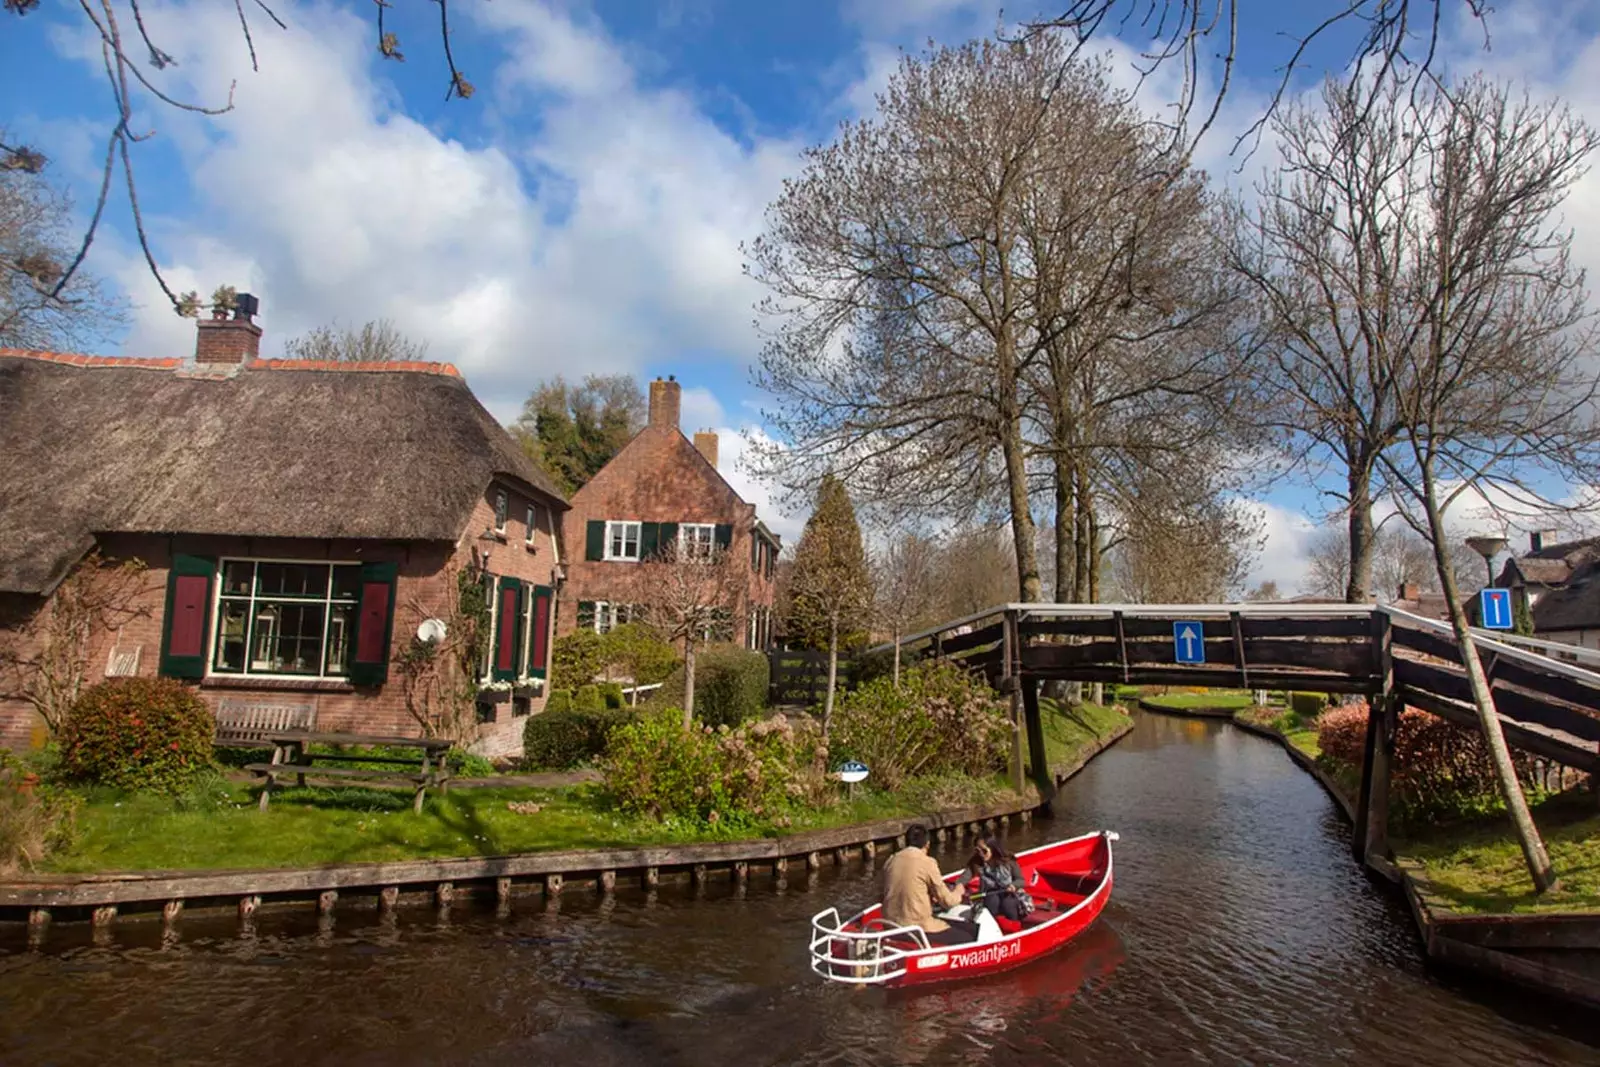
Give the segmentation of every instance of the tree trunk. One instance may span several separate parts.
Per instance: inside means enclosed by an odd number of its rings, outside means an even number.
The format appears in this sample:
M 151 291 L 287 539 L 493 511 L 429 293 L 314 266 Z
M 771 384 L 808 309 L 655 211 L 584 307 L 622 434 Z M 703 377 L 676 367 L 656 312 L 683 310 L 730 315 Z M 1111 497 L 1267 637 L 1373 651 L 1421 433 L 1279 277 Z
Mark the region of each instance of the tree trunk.
M 1430 456 L 1421 463 L 1425 506 L 1437 572 L 1446 601 L 1461 658 L 1466 671 L 1475 707 L 1524 858 L 1537 891 L 1543 893 L 1557 887 L 1559 883 L 1522 791 L 1493 700 L 1492 692 L 1478 655 L 1458 593 L 1453 567 L 1445 548 L 1447 536 L 1438 506 Z
M 1070 469 L 1060 452 L 1061 444 L 1059 440 L 1054 444 L 1058 450 L 1053 460 L 1055 521 L 1054 526 L 1055 557 L 1054 564 L 1054 600 L 1059 603 L 1068 602 L 1076 579 L 1074 572 L 1075 554 L 1075 514 Z M 1058 439 L 1061 432 L 1058 421 L 1057 433 Z
M 1364 458 L 1351 464 L 1348 476 L 1349 505 L 1348 526 L 1349 553 L 1346 595 L 1346 603 L 1365 603 L 1372 599 L 1371 578 L 1375 533 L 1372 515 L 1371 476 L 1369 463 Z
M 1020 402 L 1018 398 L 1019 377 L 1014 340 L 1008 328 L 1003 328 L 996 342 L 997 388 L 1000 392 L 999 415 L 1000 440 L 1006 471 L 1020 599 L 1031 604 L 1040 600 L 1041 590 L 1037 559 L 1036 533 L 1031 514 L 1027 480 L 1025 448 L 1022 434 Z
M 836 614 L 830 619 L 829 658 L 827 683 L 822 720 L 822 738 L 824 745 L 828 740 L 834 703 L 837 673 L 838 633 L 838 618 Z
M 893 653 L 893 670 L 892 679 L 894 688 L 898 691 L 900 684 L 901 652 L 901 635 L 897 625 L 893 631 L 894 646 Z
M 1075 514 L 1074 519 L 1075 545 L 1073 603 L 1083 603 L 1089 600 L 1091 569 L 1090 565 L 1092 526 L 1085 475 L 1081 469 L 1074 469 L 1075 485 Z
M 695 691 L 695 650 L 692 638 L 687 638 L 685 644 L 685 689 L 683 713 L 683 727 L 686 732 L 692 728 Z

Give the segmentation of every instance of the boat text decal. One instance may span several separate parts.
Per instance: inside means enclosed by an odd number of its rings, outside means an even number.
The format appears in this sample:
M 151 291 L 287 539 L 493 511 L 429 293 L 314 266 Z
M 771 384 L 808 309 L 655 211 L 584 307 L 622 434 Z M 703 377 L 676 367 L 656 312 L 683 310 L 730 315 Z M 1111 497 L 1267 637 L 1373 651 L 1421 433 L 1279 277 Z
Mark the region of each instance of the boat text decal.
M 1000 962 L 1021 953 L 1022 946 L 1021 941 L 996 943 L 974 951 L 952 954 L 950 964 L 951 969 L 960 969 Z

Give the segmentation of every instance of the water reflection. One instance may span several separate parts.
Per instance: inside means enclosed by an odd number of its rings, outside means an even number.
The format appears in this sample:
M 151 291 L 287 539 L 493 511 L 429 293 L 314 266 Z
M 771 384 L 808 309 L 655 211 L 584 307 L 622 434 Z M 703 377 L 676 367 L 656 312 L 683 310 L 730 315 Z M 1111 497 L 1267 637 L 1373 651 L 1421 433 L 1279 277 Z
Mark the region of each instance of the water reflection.
M 55 926 L 32 952 L 23 931 L 0 943 L 0 1064 L 398 1064 L 707 1064 L 719 1067 L 796 1064 L 1235 1063 L 1482 1065 L 1600 1062 L 1591 1025 L 1567 1012 L 1528 1006 L 1521 997 L 1441 981 L 1424 968 L 1404 905 L 1366 880 L 1348 859 L 1348 832 L 1317 785 L 1271 745 L 1221 723 L 1143 716 L 1132 734 L 1066 787 L 1058 820 L 1011 832 L 1013 850 L 1101 826 L 1119 830 L 1116 890 L 1101 921 L 1064 950 L 1012 972 L 916 991 L 855 990 L 819 982 L 806 968 L 806 921 L 825 905 L 852 909 L 873 901 L 882 859 L 777 879 L 754 871 L 747 886 L 726 878 L 593 893 L 577 887 L 550 899 L 519 895 L 508 904 L 460 899 L 444 911 L 419 898 L 387 910 L 342 898 L 335 917 L 264 910 L 242 929 L 236 918 L 185 914 L 170 931 L 154 922 L 119 922 L 109 940 L 83 927 Z M 940 849 L 947 870 L 965 860 L 969 841 Z

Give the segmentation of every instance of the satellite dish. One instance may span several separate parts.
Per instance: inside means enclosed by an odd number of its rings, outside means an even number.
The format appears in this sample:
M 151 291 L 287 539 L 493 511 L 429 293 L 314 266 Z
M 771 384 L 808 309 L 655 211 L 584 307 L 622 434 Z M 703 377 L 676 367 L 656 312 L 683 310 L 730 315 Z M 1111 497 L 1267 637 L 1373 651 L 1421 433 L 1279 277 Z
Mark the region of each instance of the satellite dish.
M 419 626 L 417 632 L 418 641 L 428 644 L 434 644 L 443 640 L 447 633 L 446 625 L 440 619 L 430 618 L 423 621 Z

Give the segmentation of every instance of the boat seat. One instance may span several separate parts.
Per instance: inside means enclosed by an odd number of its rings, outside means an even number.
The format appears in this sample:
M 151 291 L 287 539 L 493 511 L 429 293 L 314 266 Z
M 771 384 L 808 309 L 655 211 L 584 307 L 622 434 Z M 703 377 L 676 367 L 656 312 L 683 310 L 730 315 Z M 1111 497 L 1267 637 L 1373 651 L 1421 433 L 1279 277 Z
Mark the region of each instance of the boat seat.
M 1082 874 L 1043 870 L 1035 872 L 1050 890 L 1057 893 L 1081 896 L 1087 896 L 1099 885 L 1102 875 L 1098 872 Z

